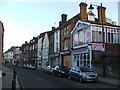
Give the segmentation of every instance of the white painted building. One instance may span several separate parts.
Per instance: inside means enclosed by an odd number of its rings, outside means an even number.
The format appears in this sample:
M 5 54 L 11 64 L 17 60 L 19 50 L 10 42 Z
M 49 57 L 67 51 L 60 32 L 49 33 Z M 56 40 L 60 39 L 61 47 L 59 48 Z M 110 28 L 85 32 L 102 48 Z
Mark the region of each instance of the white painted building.
M 53 60 L 54 65 L 59 64 L 60 64 L 60 54 L 59 56 L 60 52 L 60 30 L 55 30 L 54 33 L 54 62 Z
M 91 50 L 91 36 L 90 27 L 90 23 L 82 22 L 83 21 L 78 21 L 75 26 L 75 27 L 71 33 L 72 41 L 71 40 L 72 44 L 72 50 L 71 48 L 72 59 L 72 66 L 86 66 L 91 68 L 91 63 L 92 57 L 91 53 L 92 55 Z
M 20 54 L 21 50 L 20 52 L 20 47 L 16 47 L 15 50 L 14 55 L 14 59 L 13 64 L 18 65 L 18 64 L 20 60 Z
M 46 68 L 47 65 L 49 61 L 48 60 L 49 47 L 49 42 L 48 33 L 45 33 L 44 40 L 43 41 L 42 54 L 42 68 Z
M 97 62 L 103 59 L 101 57 L 102 53 L 101 55 L 102 52 L 106 53 L 106 55 L 111 51 L 108 52 L 108 45 L 110 48 L 110 44 L 112 47 L 113 43 L 115 45 L 119 45 L 120 43 L 120 28 L 118 26 L 112 25 L 103 24 L 103 27 L 101 24 L 88 22 L 78 21 L 75 26 L 75 27 L 71 33 L 72 41 L 71 40 L 72 44 L 72 50 L 71 48 L 72 59 L 72 66 L 83 66 L 90 67 L 91 69 L 92 65 L 91 62 Z M 107 56 L 105 57 L 109 58 L 109 56 Z M 104 39 L 104 43 L 103 41 Z
M 10 51 L 5 52 L 4 55 L 4 60 L 7 64 L 8 61 L 8 63 L 12 63 L 12 62 L 14 59 L 13 55 L 14 57 L 13 51 L 10 50 Z

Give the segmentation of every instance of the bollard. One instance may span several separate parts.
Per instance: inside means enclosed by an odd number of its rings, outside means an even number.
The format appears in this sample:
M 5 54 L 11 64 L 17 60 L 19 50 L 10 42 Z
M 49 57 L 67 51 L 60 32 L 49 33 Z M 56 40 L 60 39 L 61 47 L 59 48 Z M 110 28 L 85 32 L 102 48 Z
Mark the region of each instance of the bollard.
M 12 81 L 12 90 L 16 90 L 16 80 L 14 78 Z
M 12 90 L 16 90 L 16 71 L 14 67 L 13 71 L 13 75 L 12 86 Z

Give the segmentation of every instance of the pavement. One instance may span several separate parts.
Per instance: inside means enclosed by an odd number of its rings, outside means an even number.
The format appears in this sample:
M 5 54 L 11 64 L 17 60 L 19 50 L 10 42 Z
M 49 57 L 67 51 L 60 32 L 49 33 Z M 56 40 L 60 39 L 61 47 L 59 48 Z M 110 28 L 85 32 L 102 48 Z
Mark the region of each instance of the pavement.
M 3 65 L 2 68 L 3 71 L 1 71 L 6 73 L 6 75 L 4 76 L 2 76 L 2 90 L 6 89 L 7 88 L 11 88 L 12 90 L 12 85 L 13 75 L 13 71 L 12 70 L 8 68 Z M 119 89 L 120 87 L 120 79 L 116 79 L 110 78 L 99 77 L 98 80 L 98 82 L 107 84 L 117 86 Z M 20 81 L 16 75 L 16 88 L 20 90 L 21 90 L 20 85 Z
M 2 76 L 2 90 L 7 89 L 12 89 L 12 85 L 13 77 L 13 70 L 12 70 L 8 68 L 3 65 L 2 68 L 2 72 L 6 74 L 7 75 Z M 16 75 L 16 89 L 20 89 L 19 80 L 18 82 L 18 77 Z
M 103 77 L 98 77 L 98 82 L 99 82 L 111 85 L 116 86 L 120 89 L 120 79 L 107 78 Z

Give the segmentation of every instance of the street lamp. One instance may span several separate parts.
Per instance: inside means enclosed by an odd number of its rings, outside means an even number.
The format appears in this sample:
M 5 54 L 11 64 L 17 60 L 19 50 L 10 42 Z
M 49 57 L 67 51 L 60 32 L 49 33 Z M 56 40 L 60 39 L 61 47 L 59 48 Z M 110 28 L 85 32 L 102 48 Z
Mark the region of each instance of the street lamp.
M 105 44 L 104 37 L 104 33 L 103 20 L 103 15 L 102 11 L 103 13 L 102 9 L 103 11 L 102 6 L 102 2 L 100 6 L 101 7 L 100 11 L 101 9 L 101 19 L 102 31 L 102 40 L 103 46 L 102 53 L 102 57 L 103 61 L 102 59 L 103 69 L 103 77 L 105 77 L 105 68 L 104 55 L 104 49 L 105 51 L 104 42 Z M 90 9 L 91 11 L 95 8 L 92 6 L 97 6 L 98 8 L 98 5 L 91 4 L 89 8 L 87 9 Z

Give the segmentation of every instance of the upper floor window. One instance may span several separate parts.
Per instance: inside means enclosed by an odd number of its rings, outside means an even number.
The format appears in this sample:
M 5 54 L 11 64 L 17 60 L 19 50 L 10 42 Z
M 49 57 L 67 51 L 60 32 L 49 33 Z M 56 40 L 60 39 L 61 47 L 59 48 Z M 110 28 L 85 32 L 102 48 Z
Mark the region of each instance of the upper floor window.
M 108 28 L 107 31 L 107 43 L 113 43 L 120 44 L 120 30 L 113 28 Z
M 75 46 L 80 45 L 85 43 L 84 38 L 85 38 L 85 34 L 83 30 L 82 29 L 73 34 L 73 46 Z
M 92 29 L 92 41 L 95 42 L 103 42 L 103 36 L 102 27 L 96 26 L 95 25 Z
M 64 26 L 64 35 L 67 34 L 69 29 L 67 25 L 65 28 Z
M 56 40 L 58 40 L 58 31 L 56 31 Z
M 65 39 L 64 42 L 64 50 L 68 50 L 68 39 Z

